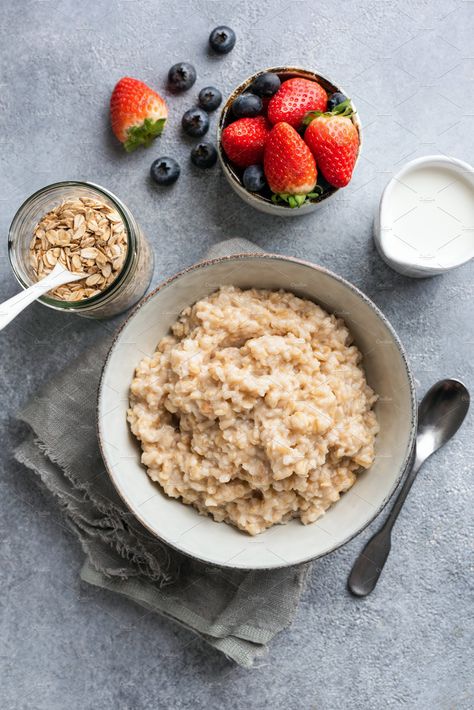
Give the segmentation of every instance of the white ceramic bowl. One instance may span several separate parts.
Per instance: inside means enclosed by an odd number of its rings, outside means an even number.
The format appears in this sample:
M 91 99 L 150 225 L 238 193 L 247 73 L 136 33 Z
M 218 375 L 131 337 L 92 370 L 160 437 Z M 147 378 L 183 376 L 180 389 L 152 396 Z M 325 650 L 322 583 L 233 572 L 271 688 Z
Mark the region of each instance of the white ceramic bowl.
M 329 271 L 309 263 L 278 255 L 262 254 L 241 254 L 202 262 L 172 277 L 141 302 L 117 334 L 104 367 L 98 398 L 98 425 L 99 439 L 106 467 L 121 497 L 144 526 L 159 538 L 190 556 L 222 566 L 250 569 L 288 566 L 325 555 L 342 545 L 367 526 L 380 511 L 394 490 L 411 456 L 416 428 L 416 402 L 413 383 L 405 353 L 393 329 L 373 303 L 352 285 Z M 218 523 L 176 500 L 166 497 L 157 484 L 152 482 L 140 462 L 140 450 L 126 422 L 129 388 L 136 365 L 146 355 L 151 355 L 182 309 L 215 290 L 220 285 L 288 290 L 319 303 L 322 307 L 343 317 L 363 355 L 368 382 L 380 396 L 375 410 L 381 427 L 376 443 L 376 459 L 371 469 L 359 475 L 355 484 L 321 519 L 305 527 L 297 520 L 275 526 L 253 538 L 226 523 Z
M 219 160 L 226 179 L 234 191 L 249 205 L 265 213 L 276 216 L 289 217 L 294 217 L 307 215 L 324 205 L 338 192 L 338 188 L 331 188 L 321 198 L 305 203 L 300 208 L 291 208 L 285 204 L 274 204 L 270 198 L 256 193 L 251 193 L 243 187 L 239 170 L 229 161 L 222 148 L 221 141 L 221 134 L 228 122 L 231 112 L 231 107 L 235 98 L 249 87 L 256 77 L 266 72 L 277 73 L 283 80 L 295 77 L 300 77 L 320 83 L 327 93 L 340 92 L 347 96 L 347 92 L 323 76 L 315 72 L 293 67 L 273 67 L 256 72 L 236 87 L 225 103 L 221 111 L 217 131 L 217 144 Z M 353 112 L 351 117 L 359 133 L 359 146 L 357 160 L 360 156 L 362 145 L 362 128 L 356 108 L 351 100 Z
M 374 224 L 374 240 L 378 251 L 384 261 L 396 271 L 406 276 L 421 278 L 444 273 L 469 261 L 474 257 L 474 168 L 466 162 L 444 155 L 428 155 L 408 162 L 389 182 L 384 190 Z M 410 220 L 407 227 L 406 219 Z

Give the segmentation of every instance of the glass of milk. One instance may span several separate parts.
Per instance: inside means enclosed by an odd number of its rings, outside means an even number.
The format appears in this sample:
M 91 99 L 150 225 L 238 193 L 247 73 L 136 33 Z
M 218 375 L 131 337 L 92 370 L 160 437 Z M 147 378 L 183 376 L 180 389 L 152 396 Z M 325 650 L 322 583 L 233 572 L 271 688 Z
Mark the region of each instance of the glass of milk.
M 379 212 L 375 221 L 374 239 L 380 255 L 393 269 L 407 276 L 424 277 L 439 274 L 465 263 L 474 257 L 474 168 L 467 163 L 447 156 L 436 155 L 419 158 L 407 164 L 389 182 L 382 195 Z

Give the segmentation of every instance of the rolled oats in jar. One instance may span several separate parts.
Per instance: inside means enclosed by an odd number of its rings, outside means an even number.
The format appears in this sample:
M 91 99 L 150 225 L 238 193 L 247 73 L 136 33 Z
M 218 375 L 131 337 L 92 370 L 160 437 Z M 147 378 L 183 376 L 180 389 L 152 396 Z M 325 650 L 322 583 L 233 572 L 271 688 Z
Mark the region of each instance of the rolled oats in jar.
M 71 181 L 47 186 L 30 197 L 19 209 L 12 222 L 9 238 L 9 251 L 12 267 L 19 282 L 25 288 L 48 275 L 59 261 L 69 271 L 85 274 L 83 279 L 58 287 L 38 300 L 51 308 L 70 311 L 82 316 L 94 318 L 107 318 L 118 314 L 132 306 L 143 296 L 149 285 L 153 270 L 153 255 L 149 244 L 128 208 L 110 192 L 96 185 Z

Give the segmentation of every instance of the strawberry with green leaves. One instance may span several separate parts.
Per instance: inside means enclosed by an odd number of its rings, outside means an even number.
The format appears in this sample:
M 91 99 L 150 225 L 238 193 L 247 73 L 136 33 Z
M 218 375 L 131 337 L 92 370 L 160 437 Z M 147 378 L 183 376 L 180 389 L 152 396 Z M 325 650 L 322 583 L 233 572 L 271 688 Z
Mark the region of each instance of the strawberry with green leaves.
M 116 85 L 111 96 L 110 111 L 112 130 L 127 152 L 131 152 L 141 145 L 148 147 L 156 137 L 162 133 L 168 114 L 166 103 L 163 98 L 144 83 L 134 78 L 124 77 Z
M 347 100 L 334 108 L 332 112 L 311 112 L 304 118 L 304 123 L 308 124 L 303 139 L 311 151 L 323 176 L 333 186 L 339 188 L 344 187 L 350 182 L 359 151 L 359 132 L 350 117 L 352 112 L 351 101 Z
M 318 82 L 308 80 L 300 77 L 296 77 L 283 82 L 278 90 L 269 101 L 267 114 L 269 121 L 273 124 L 281 122 L 285 122 L 298 129 L 302 124 L 303 119 L 307 112 L 312 111 L 326 111 L 328 97 L 326 92 Z
M 299 207 L 308 200 L 315 197 L 319 194 L 316 190 L 317 170 L 315 161 L 311 152 L 301 137 L 293 127 L 287 123 L 281 121 L 273 127 L 266 142 L 264 152 L 264 171 L 269 186 L 273 193 L 272 200 L 277 203 L 281 200 L 287 203 L 291 207 Z

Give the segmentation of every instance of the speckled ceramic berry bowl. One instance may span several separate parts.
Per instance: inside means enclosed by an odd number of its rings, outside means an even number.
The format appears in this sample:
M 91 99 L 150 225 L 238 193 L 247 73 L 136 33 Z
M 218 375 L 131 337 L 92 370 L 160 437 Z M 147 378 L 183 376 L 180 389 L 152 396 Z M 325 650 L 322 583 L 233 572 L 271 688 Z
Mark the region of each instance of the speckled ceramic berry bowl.
M 353 170 L 360 156 L 362 141 L 362 129 L 357 110 L 345 91 L 329 79 L 315 72 L 295 67 L 272 67 L 254 73 L 236 87 L 226 101 L 220 114 L 217 132 L 218 155 L 225 177 L 232 188 L 245 202 L 258 210 L 275 216 L 294 217 L 309 214 L 327 203 L 341 188 L 332 185 L 325 177 L 318 159 L 316 159 L 317 178 L 316 185 L 311 189 L 302 191 L 310 193 L 303 198 L 299 195 L 276 194 L 271 189 L 267 181 L 267 175 L 262 175 L 265 182 L 261 189 L 249 190 L 244 184 L 244 166 L 231 159 L 226 128 L 237 121 L 239 117 L 250 117 L 257 118 L 270 113 L 271 101 L 275 96 L 267 97 L 261 95 L 263 107 L 258 111 L 258 101 L 253 100 L 256 80 L 261 80 L 263 75 L 273 74 L 277 76 L 282 86 L 290 79 L 300 78 L 314 83 L 323 89 L 329 99 L 338 96 L 340 101 L 346 99 L 343 106 L 339 106 L 334 113 L 340 113 L 339 108 L 345 109 L 341 116 L 347 116 L 356 130 L 351 128 L 357 144 L 353 150 Z M 236 99 L 249 96 L 248 106 L 243 106 L 242 112 L 236 112 Z M 300 136 L 305 133 L 305 124 L 301 122 L 295 128 Z M 270 128 L 278 121 L 286 120 L 283 118 L 270 121 Z M 267 166 L 267 156 L 265 156 L 265 169 Z M 263 165 L 259 172 L 263 173 Z M 303 152 L 308 150 L 303 146 Z M 261 157 L 258 162 L 264 162 Z M 237 102 L 238 109 L 242 108 Z M 324 106 L 320 111 L 325 112 Z M 311 106 L 308 111 L 313 110 Z

